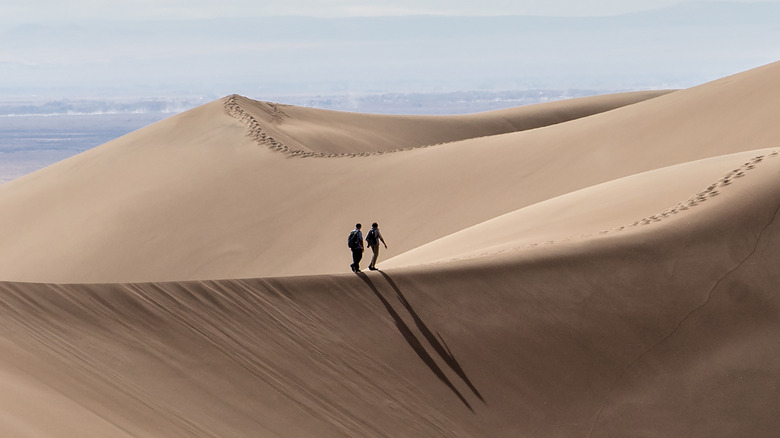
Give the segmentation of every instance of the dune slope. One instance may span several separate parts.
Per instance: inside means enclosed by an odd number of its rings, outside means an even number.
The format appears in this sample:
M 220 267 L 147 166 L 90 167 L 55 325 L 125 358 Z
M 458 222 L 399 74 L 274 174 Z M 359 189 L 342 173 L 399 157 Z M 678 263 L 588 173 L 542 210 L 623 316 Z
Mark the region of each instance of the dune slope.
M 410 221 L 392 212 L 413 213 L 396 199 L 416 192 L 409 202 L 427 204 L 434 193 L 415 189 L 431 178 L 435 168 L 425 168 L 427 162 L 441 168 L 438 157 L 432 155 L 409 167 L 407 151 L 384 161 L 380 155 L 355 158 L 297 160 L 257 142 L 250 123 L 230 116 L 230 99 L 223 99 L 174 117 L 0 187 L 0 201 L 4 206 L 0 223 L 17 232 L 0 237 L 2 243 L 0 277 L 7 280 L 57 282 L 102 282 L 203 279 L 341 272 L 345 264 L 331 255 L 335 248 L 344 247 L 343 236 L 362 214 L 371 213 L 375 220 Z M 418 246 L 421 235 L 395 241 L 399 249 Z M 420 122 L 420 135 L 445 132 L 435 122 L 431 128 Z M 375 180 L 373 199 L 359 184 Z M 581 108 L 588 99 L 581 99 L 571 105 Z M 625 95 L 617 95 L 614 103 L 625 103 Z M 451 188 L 443 200 L 458 194 Z M 564 103 L 554 105 L 560 112 L 567 107 Z M 344 117 L 338 112 L 323 112 L 334 117 Z M 595 102 L 611 101 L 605 97 L 596 97 Z M 495 120 L 505 120 L 499 111 Z M 291 247 L 301 248 L 294 256 Z M 483 117 L 491 123 L 493 116 Z
M 644 99 L 623 95 L 458 118 L 367 116 L 285 107 L 230 96 L 179 115 L 0 187 L 0 335 L 0 436 L 66 437 L 537 437 L 772 437 L 780 427 L 780 287 L 780 126 L 774 122 L 780 108 L 780 62 L 697 87 Z M 356 221 L 380 223 L 390 249 L 383 250 L 378 272 L 346 273 L 350 258 L 344 240 Z
M 229 96 L 227 105 L 230 113 L 238 118 L 247 117 L 256 121 L 254 134 L 260 142 L 282 150 L 319 156 L 384 152 L 528 130 L 553 125 L 604 112 L 667 94 L 668 90 L 655 91 L 627 92 L 618 94 L 586 97 L 474 114 L 447 116 L 409 116 L 365 114 L 333 111 L 256 101 L 240 96 Z
M 764 149 L 720 156 L 671 166 L 621 178 L 573 192 L 520 209 L 457 232 L 387 260 L 383 265 L 387 268 L 446 262 L 452 260 L 490 255 L 579 240 L 621 232 L 664 220 L 697 207 L 738 183 L 758 166 L 778 156 L 778 150 Z
M 355 222 L 379 222 L 390 241 L 386 259 L 496 217 L 567 193 L 647 171 L 725 154 L 775 147 L 780 130 L 773 117 L 780 109 L 780 89 L 773 87 L 780 64 L 773 64 L 728 78 L 586 117 L 536 129 L 467 139 L 438 146 L 384 154 L 359 152 L 335 158 L 298 157 L 277 151 L 270 142 L 258 142 L 257 132 L 273 127 L 259 119 L 236 119 L 224 99 L 187 112 L 0 187 L 0 226 L 13 232 L 0 236 L 0 279 L 66 283 L 190 280 L 335 273 L 347 270 L 350 260 L 343 241 Z M 438 129 L 426 124 L 414 132 L 422 136 Z M 302 137 L 313 138 L 322 122 L 310 123 L 311 131 Z
M 366 274 L 193 282 L 91 285 L 0 284 L 0 330 L 4 341 L 0 370 L 16 370 L 21 394 L 35 391 L 48 407 L 83 420 L 48 436 L 81 436 L 86 424 L 99 436 L 420 436 L 614 436 L 638 433 L 648 437 L 685 436 L 697 437 L 770 436 L 780 426 L 776 414 L 780 350 L 775 340 L 780 330 L 777 262 L 780 234 L 776 219 L 780 202 L 780 158 L 756 167 L 740 181 L 702 205 L 656 223 L 578 245 L 565 244 L 441 265 Z M 14 426 L 1 425 L 2 431 L 39 431 L 39 412 L 31 410 L 16 413 Z

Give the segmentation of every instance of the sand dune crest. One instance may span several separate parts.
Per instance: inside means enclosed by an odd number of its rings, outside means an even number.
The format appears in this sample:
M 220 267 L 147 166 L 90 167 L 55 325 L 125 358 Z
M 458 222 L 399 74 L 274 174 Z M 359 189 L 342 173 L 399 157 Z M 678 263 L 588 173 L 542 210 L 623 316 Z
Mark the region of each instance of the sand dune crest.
M 442 263 L 474 257 L 482 257 L 535 248 L 540 246 L 598 237 L 660 222 L 687 211 L 721 194 L 722 190 L 767 160 L 779 156 L 777 151 L 771 149 L 742 153 L 683 164 L 616 180 L 568 194 L 503 215 L 424 245 L 386 261 L 384 267 L 413 266 L 432 263 Z M 716 181 L 688 198 L 662 210 L 658 208 L 674 203 L 675 196 L 684 196 L 703 184 L 718 171 L 727 168 L 734 168 Z M 675 187 L 659 186 L 663 181 L 676 181 Z
M 238 95 L 231 95 L 224 98 L 226 112 L 244 124 L 250 137 L 259 144 L 292 156 L 325 158 L 369 156 L 382 153 L 397 152 L 475 138 L 516 132 L 548 126 L 592 115 L 660 96 L 671 91 L 656 91 L 634 92 L 589 97 L 469 115 L 451 116 L 402 116 L 350 113 L 306 108 L 252 100 Z

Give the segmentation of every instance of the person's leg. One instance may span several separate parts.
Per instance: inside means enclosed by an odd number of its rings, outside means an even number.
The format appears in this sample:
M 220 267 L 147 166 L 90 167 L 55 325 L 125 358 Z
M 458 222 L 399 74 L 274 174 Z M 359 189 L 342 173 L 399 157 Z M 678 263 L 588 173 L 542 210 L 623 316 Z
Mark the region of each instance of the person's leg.
M 371 269 L 376 267 L 376 262 L 378 258 L 379 250 L 379 245 L 377 244 L 373 244 L 375 245 L 371 245 L 372 253 L 373 251 L 373 256 L 370 264 L 369 267 Z
M 353 250 L 353 270 L 355 271 L 359 271 L 360 269 L 359 265 L 362 258 L 362 252 L 360 249 L 357 249 Z

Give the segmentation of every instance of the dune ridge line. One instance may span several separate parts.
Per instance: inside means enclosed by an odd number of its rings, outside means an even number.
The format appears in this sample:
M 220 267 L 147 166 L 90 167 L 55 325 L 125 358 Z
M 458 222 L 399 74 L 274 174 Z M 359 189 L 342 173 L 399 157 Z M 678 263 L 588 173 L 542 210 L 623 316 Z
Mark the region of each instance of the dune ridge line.
M 261 124 L 241 106 L 239 99 L 250 99 L 235 93 L 224 98 L 224 107 L 227 114 L 240 122 L 245 126 L 248 136 L 261 146 L 267 147 L 272 150 L 281 152 L 291 157 L 318 158 L 349 158 L 373 156 L 406 151 L 457 142 L 463 140 L 458 140 L 422 145 L 403 147 L 389 150 L 354 153 L 347 152 L 343 153 L 328 153 L 309 151 L 291 148 L 274 138 L 262 129 Z M 271 102 L 264 102 L 276 109 L 278 105 Z M 482 138 L 486 136 L 476 136 L 475 138 Z M 274 114 L 274 119 L 278 116 Z
M 745 176 L 747 172 L 753 169 L 766 158 L 777 157 L 780 153 L 773 151 L 766 155 L 759 155 L 746 162 L 741 166 L 729 172 L 705 189 L 697 193 L 686 200 L 678 203 L 676 205 L 661 212 L 638 220 L 629 225 L 617 227 L 609 230 L 600 231 L 598 235 L 602 235 L 644 225 L 659 222 L 665 219 L 699 205 L 707 200 L 720 194 L 718 188 L 722 188 L 731 184 L 734 180 Z M 537 244 L 533 244 L 529 246 L 514 248 L 500 251 L 496 253 L 501 253 L 523 248 L 539 246 Z M 593 236 L 591 234 L 577 236 L 577 238 L 587 238 Z M 562 241 L 567 241 L 574 238 L 559 240 Z M 557 241 L 551 241 L 546 244 L 552 244 Z
M 729 185 L 736 179 L 745 176 L 747 172 L 753 169 L 766 158 L 776 157 L 779 153 L 777 151 L 773 151 L 767 155 L 759 155 L 746 162 L 738 168 L 733 170 L 725 175 L 717 181 L 709 186 L 704 190 L 697 193 L 686 201 L 678 203 L 673 207 L 666 210 L 658 214 L 652 215 L 635 222 L 627 227 L 620 227 L 612 230 L 601 232 L 618 231 L 630 227 L 649 224 L 653 222 L 658 222 L 670 216 L 698 205 L 719 194 L 718 187 L 722 188 Z
M 780 155 L 779 151 L 774 151 L 765 155 L 759 155 L 749 160 L 739 167 L 729 172 L 705 189 L 697 193 L 686 200 L 678 203 L 674 206 L 656 214 L 638 220 L 629 225 L 622 226 L 598 232 L 598 235 L 604 235 L 654 223 L 660 222 L 665 219 L 699 205 L 707 200 L 720 194 L 718 189 L 731 185 L 736 179 L 744 177 L 748 171 L 753 169 L 767 158 L 772 158 Z M 435 265 L 457 261 L 502 254 L 520 250 L 534 248 L 544 245 L 551 245 L 562 242 L 567 242 L 576 239 L 584 239 L 595 236 L 593 233 L 589 233 L 562 239 L 507 248 L 494 251 L 489 251 L 463 257 L 459 257 L 419 264 L 419 266 Z

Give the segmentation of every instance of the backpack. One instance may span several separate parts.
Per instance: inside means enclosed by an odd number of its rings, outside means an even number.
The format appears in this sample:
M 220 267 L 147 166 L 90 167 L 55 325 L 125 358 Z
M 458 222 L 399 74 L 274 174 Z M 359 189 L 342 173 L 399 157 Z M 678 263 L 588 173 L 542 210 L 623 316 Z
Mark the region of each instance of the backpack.
M 372 228 L 368 233 L 366 237 L 366 243 L 369 245 L 373 245 L 377 244 L 377 238 L 376 234 L 375 229 Z
M 359 244 L 358 231 L 356 230 L 352 230 L 354 231 L 351 231 L 348 237 L 348 246 L 349 248 L 354 249 L 359 248 Z

